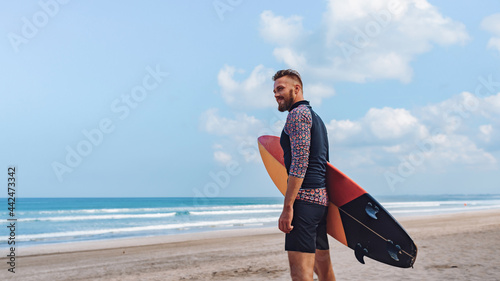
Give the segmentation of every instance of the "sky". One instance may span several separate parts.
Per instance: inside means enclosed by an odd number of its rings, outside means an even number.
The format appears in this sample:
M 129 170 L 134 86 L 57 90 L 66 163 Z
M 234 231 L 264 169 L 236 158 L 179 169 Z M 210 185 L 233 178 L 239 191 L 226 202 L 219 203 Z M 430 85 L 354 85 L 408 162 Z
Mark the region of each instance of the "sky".
M 460 194 L 500 193 L 500 3 L 494 0 L 476 1 L 374 0 L 274 1 L 219 0 L 211 1 L 104 1 L 39 0 L 35 1 L 2 1 L 0 12 L 0 161 L 5 173 L 3 198 L 7 196 L 7 167 L 16 167 L 17 197 L 170 197 L 281 196 L 266 173 L 257 148 L 257 137 L 265 134 L 280 135 L 287 113 L 279 113 L 274 99 L 272 76 L 277 70 L 291 68 L 300 71 L 304 84 L 304 96 L 322 118 L 328 130 L 331 162 L 373 195 Z

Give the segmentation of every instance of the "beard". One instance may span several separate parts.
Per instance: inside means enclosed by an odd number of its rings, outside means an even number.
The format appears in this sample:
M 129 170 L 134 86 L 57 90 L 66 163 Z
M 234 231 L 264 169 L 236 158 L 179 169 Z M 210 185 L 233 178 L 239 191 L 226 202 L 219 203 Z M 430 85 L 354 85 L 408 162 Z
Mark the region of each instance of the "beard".
M 293 90 L 290 90 L 288 95 L 286 96 L 284 96 L 284 103 L 280 104 L 278 104 L 278 110 L 281 112 L 288 111 L 291 107 L 293 104 Z

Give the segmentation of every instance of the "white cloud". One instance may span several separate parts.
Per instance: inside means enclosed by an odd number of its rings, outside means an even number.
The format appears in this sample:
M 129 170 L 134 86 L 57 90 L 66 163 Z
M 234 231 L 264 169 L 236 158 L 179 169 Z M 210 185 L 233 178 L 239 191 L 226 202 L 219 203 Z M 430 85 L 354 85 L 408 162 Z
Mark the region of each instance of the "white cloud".
M 215 151 L 214 154 L 214 159 L 218 162 L 222 164 L 226 164 L 232 161 L 233 157 L 231 156 L 232 155 L 223 151 Z
M 416 109 L 416 113 L 424 123 L 431 127 L 439 128 L 448 134 L 452 134 L 464 126 L 470 118 L 474 115 L 484 111 L 484 101 L 469 92 L 464 92 L 439 103 L 428 105 L 422 108 Z
M 495 49 L 499 51 L 500 53 L 500 37 L 492 37 L 489 41 L 487 47 L 490 49 Z
M 214 147 L 214 159 L 220 163 L 226 163 L 241 157 L 246 161 L 260 161 L 260 158 L 257 147 L 257 138 L 262 135 L 276 135 L 280 133 L 284 123 L 280 116 L 274 116 L 267 120 L 261 120 L 243 113 L 238 113 L 232 118 L 223 117 L 219 115 L 219 109 L 212 108 L 201 114 L 200 121 L 200 126 L 202 130 L 221 137 L 218 143 Z
M 222 136 L 243 135 L 252 129 L 259 128 L 263 126 L 263 122 L 259 120 L 253 116 L 249 116 L 243 113 L 237 115 L 235 119 L 231 119 L 219 116 L 218 109 L 213 108 L 206 111 L 202 114 L 200 119 L 201 123 L 201 128 L 207 132 L 216 135 Z
M 402 160 L 410 162 L 409 158 L 419 155 L 421 164 L 416 165 L 418 169 L 423 170 L 427 169 L 435 171 L 461 166 L 480 168 L 495 168 L 498 162 L 494 155 L 499 148 L 500 138 L 499 130 L 500 126 L 500 94 L 484 97 L 479 97 L 467 92 L 463 92 L 444 101 L 411 110 L 400 108 L 370 108 L 362 118 L 355 120 L 332 120 L 326 123 L 332 147 L 333 154 L 344 163 L 353 167 L 368 167 L 379 168 L 398 167 Z
M 335 91 L 333 88 L 323 84 L 319 83 L 317 84 L 306 84 L 304 87 L 304 97 L 308 100 L 310 101 L 313 106 L 317 106 L 320 105 L 323 99 L 328 98 L 335 95 Z
M 479 127 L 480 135 L 481 133 L 480 137 L 486 142 L 490 142 L 492 133 L 493 131 L 493 126 L 490 124 L 486 125 L 482 125 Z
M 331 142 L 336 143 L 342 144 L 352 140 L 356 136 L 357 136 L 362 132 L 363 128 L 361 122 L 355 122 L 348 120 L 332 120 L 324 125 L 327 127 L 329 137 Z
M 481 27 L 486 30 L 490 32 L 493 35 L 488 42 L 487 47 L 487 48 L 492 49 L 494 49 L 500 52 L 500 13 L 496 13 L 485 18 L 483 20 L 481 23 Z
M 296 42 L 302 38 L 303 34 L 302 17 L 296 16 L 292 16 L 287 18 L 280 16 L 275 16 L 272 11 L 263 11 L 260 17 L 260 33 L 263 38 L 270 42 L 279 44 L 284 45 L 288 45 Z
M 421 138 L 427 136 L 427 129 L 419 123 L 419 121 L 408 111 L 404 109 L 395 109 L 387 107 L 380 109 L 374 108 L 370 109 L 364 118 L 364 120 L 370 130 L 378 139 L 385 140 L 398 139 L 407 136 L 414 138 Z
M 423 138 L 429 135 L 426 127 L 420 123 L 418 119 L 411 114 L 408 110 L 385 107 L 381 109 L 377 108 L 370 108 L 365 116 L 358 121 L 344 120 L 332 120 L 326 124 L 328 132 L 334 143 L 345 144 L 372 144 L 376 143 L 391 146 L 395 142 L 410 140 L 417 138 Z
M 304 55 L 296 53 L 292 48 L 286 47 L 282 47 L 280 48 L 276 48 L 274 49 L 273 54 L 277 60 L 278 62 L 282 62 L 286 64 L 289 68 L 296 69 L 303 69 L 307 67 L 307 61 Z
M 278 61 L 318 77 L 358 82 L 381 79 L 396 79 L 406 82 L 410 81 L 413 73 L 410 63 L 417 55 L 428 51 L 436 44 L 444 46 L 466 42 L 469 37 L 465 29 L 465 25 L 442 15 L 436 8 L 424 0 L 407 0 L 403 1 L 381 0 L 330 0 L 326 11 L 323 16 L 322 26 L 314 32 L 303 31 L 302 20 L 294 16 L 287 18 L 275 15 L 267 10 L 261 14 L 261 33 L 266 40 L 275 45 L 274 55 Z M 277 26 L 282 26 L 284 31 L 282 37 L 277 36 Z M 288 33 L 296 27 L 295 31 L 300 40 Z
M 483 107 L 486 113 L 500 116 L 500 93 L 498 93 L 498 94 L 485 97 L 484 100 Z
M 273 89 L 272 78 L 274 71 L 261 65 L 256 66 L 247 78 L 242 81 L 238 81 L 234 79 L 235 73 L 244 73 L 244 70 L 238 70 L 234 67 L 226 65 L 219 71 L 218 78 L 218 83 L 221 89 L 221 94 L 227 104 L 239 108 L 259 108 L 276 106 L 276 104 L 272 90 Z
M 441 136 L 441 140 L 437 142 L 434 150 L 430 155 L 429 163 L 436 167 L 443 167 L 452 164 L 464 164 L 469 166 L 476 165 L 488 166 L 496 164 L 497 162 L 493 155 L 478 147 L 468 136 L 454 134 L 452 135 L 447 135 Z
M 383 150 L 390 153 L 397 153 L 401 151 L 402 149 L 402 145 L 395 145 L 393 146 L 389 146 L 383 147 Z
M 424 138 L 428 136 L 428 130 L 421 122 L 406 109 L 385 108 L 373 108 L 369 109 L 365 116 L 356 121 L 348 120 L 332 120 L 326 124 L 332 148 L 332 154 L 337 160 L 349 166 L 357 168 L 364 166 L 364 167 L 379 168 L 397 164 L 399 157 L 403 156 L 411 150 L 414 145 L 416 139 Z

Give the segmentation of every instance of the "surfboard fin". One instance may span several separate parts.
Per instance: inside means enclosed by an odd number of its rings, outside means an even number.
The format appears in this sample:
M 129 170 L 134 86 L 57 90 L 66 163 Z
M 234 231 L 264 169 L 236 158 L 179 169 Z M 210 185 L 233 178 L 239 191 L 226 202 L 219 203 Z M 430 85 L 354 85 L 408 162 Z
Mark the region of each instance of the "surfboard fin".
M 399 261 L 398 255 L 401 251 L 401 247 L 399 245 L 395 245 L 392 240 L 387 240 L 387 245 L 386 243 L 388 253 L 392 259 L 396 260 L 394 261 Z
M 365 264 L 363 257 L 368 254 L 368 250 L 365 248 L 359 243 L 358 243 L 355 248 L 354 250 L 355 252 L 355 256 L 358 261 L 363 264 Z
M 377 216 L 376 216 L 379 211 L 379 210 L 378 206 L 374 205 L 370 202 L 368 202 L 365 208 L 366 213 L 372 218 L 374 219 L 378 219 Z

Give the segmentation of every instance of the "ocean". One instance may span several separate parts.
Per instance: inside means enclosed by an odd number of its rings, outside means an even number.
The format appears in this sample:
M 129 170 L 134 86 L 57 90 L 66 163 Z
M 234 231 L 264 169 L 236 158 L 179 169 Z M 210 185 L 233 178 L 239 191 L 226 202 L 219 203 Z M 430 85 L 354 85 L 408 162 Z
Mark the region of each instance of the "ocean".
M 66 242 L 170 235 L 218 230 L 269 227 L 277 227 L 277 223 L 282 207 L 283 197 L 279 198 L 16 198 L 15 215 L 15 239 L 17 247 Z M 435 195 L 431 196 L 378 196 L 377 199 L 394 217 L 430 215 L 493 209 L 500 209 L 500 195 Z M 9 228 L 4 226 L 0 232 L 2 237 L 0 248 L 8 248 Z M 6 207 L 1 213 L 2 225 L 9 226 L 9 212 Z M 4 207 L 8 205 L 6 198 Z

